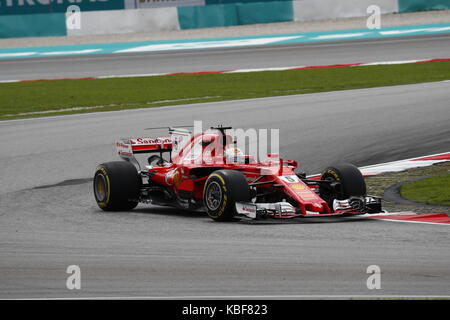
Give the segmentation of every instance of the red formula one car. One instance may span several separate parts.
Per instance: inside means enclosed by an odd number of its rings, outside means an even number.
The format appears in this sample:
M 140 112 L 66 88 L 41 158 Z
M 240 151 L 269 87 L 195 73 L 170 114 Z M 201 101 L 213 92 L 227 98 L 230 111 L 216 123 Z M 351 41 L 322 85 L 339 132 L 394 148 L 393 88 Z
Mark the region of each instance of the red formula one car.
M 136 207 L 139 202 L 157 205 L 170 206 L 191 210 L 205 210 L 210 218 L 216 221 L 227 221 L 237 219 L 282 219 L 339 215 L 351 215 L 381 212 L 381 198 L 366 195 L 366 187 L 364 179 L 358 168 L 349 164 L 344 164 L 328 167 L 320 177 L 309 178 L 303 173 L 295 173 L 298 163 L 293 160 L 283 160 L 276 154 L 268 154 L 265 161 L 256 160 L 254 156 L 242 154 L 236 147 L 236 142 L 226 131 L 232 128 L 219 126 L 192 136 L 186 129 L 169 128 L 170 137 L 121 139 L 116 142 L 117 153 L 124 161 L 102 163 L 96 170 L 93 183 L 95 198 L 99 207 L 105 211 L 130 210 Z M 141 166 L 137 158 L 140 153 L 151 154 L 145 166 Z

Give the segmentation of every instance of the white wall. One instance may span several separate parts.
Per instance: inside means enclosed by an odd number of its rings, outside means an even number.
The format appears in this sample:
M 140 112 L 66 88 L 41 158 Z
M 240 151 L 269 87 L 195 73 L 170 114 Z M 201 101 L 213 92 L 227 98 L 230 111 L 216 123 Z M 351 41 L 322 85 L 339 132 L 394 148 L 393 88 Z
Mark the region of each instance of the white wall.
M 108 34 L 118 34 L 142 32 L 180 30 L 177 7 L 167 7 L 163 8 L 133 9 L 119 10 L 97 11 L 89 11 L 81 12 L 81 30 L 67 30 L 68 36 L 85 35 Z M 371 5 L 379 5 L 382 13 L 387 13 L 398 12 L 398 0 L 392 0 L 293 0 L 294 16 L 294 21 L 303 21 L 368 16 L 367 11 L 367 7 Z M 134 0 L 126 0 L 127 7 L 132 7 Z
M 368 16 L 366 12 L 368 7 L 371 5 L 378 5 L 381 9 L 381 13 L 387 13 L 398 12 L 398 0 L 317 0 L 293 0 L 294 12 L 294 21 L 301 21 L 329 19 Z
M 125 33 L 144 32 L 176 30 L 180 30 L 178 19 L 177 7 L 171 7 L 169 8 L 157 8 L 147 9 L 125 10 L 93 11 L 86 11 L 81 13 L 81 29 L 77 30 L 67 30 L 68 36 L 81 35 L 108 34 L 118 34 Z

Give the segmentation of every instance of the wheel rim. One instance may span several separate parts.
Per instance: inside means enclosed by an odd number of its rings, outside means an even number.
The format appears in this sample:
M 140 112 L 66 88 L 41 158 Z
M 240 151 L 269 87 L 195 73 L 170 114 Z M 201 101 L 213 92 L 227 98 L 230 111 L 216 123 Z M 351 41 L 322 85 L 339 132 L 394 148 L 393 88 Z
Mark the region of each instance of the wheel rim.
M 209 183 L 208 187 L 207 187 L 205 196 L 207 208 L 213 211 L 214 211 L 218 209 L 221 203 L 222 199 L 222 189 L 218 182 L 214 181 L 210 183 Z
M 95 186 L 94 191 L 96 199 L 100 202 L 102 202 L 106 200 L 107 191 L 106 180 L 104 176 L 105 175 L 99 174 L 95 177 L 94 186 Z

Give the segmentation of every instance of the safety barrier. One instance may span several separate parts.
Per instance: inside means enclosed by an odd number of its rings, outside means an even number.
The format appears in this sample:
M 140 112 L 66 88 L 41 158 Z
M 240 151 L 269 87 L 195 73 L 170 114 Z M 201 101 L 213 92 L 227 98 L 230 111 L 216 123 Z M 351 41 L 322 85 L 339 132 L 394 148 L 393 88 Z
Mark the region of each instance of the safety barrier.
M 68 7 L 72 5 L 77 5 L 81 11 L 118 10 L 125 9 L 125 3 L 129 0 L 99 0 L 95 1 L 89 0 L 80 0 L 76 1 L 72 0 L 0 0 L 0 16 L 5 15 L 41 14 L 48 13 L 62 13 L 66 12 Z
M 67 35 L 66 28 L 66 19 L 64 13 L 45 13 L 43 14 L 10 15 L 0 16 L 0 38 L 32 37 L 47 36 L 63 36 Z
M 96 1 L 84 0 L 74 3 L 70 0 L 46 1 L 29 0 L 25 1 L 13 0 L 0 0 L 0 38 L 17 37 L 106 34 L 172 30 L 230 26 L 263 23 L 315 20 L 367 16 L 367 7 L 371 5 L 378 5 L 381 9 L 381 13 L 411 12 L 416 11 L 450 9 L 450 0 L 244 0 L 173 0 L 169 1 L 155 0 L 100 0 Z M 71 4 L 76 4 L 81 10 L 81 28 L 67 28 L 65 21 L 65 12 Z
M 399 4 L 399 13 L 414 12 L 420 11 L 439 10 L 450 10 L 450 0 L 398 0 Z
M 114 34 L 140 32 L 164 31 L 173 30 L 179 30 L 177 7 L 167 7 L 165 8 L 142 9 L 134 10 L 125 10 L 95 11 L 81 12 L 81 28 L 70 28 L 66 31 L 69 36 L 78 35 Z
M 398 4 L 397 0 L 338 0 L 340 1 L 332 0 L 293 0 L 294 16 L 295 21 L 306 21 L 328 19 L 356 17 L 367 16 L 367 8 L 372 5 L 376 5 L 380 7 L 382 13 L 391 13 L 398 12 Z
M 293 10 L 292 1 L 272 1 L 260 2 L 251 1 L 247 3 L 235 3 L 213 4 L 204 6 L 178 7 L 178 16 L 181 29 L 187 29 L 211 27 L 218 27 L 251 24 L 293 21 Z

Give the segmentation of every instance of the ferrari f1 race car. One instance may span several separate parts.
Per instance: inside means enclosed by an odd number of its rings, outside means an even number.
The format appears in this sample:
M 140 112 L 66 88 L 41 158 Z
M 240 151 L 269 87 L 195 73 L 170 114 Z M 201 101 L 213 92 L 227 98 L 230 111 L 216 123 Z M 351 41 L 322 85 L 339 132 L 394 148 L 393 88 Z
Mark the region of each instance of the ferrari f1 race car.
M 294 160 L 284 160 L 277 154 L 268 154 L 265 160 L 257 160 L 254 156 L 242 153 L 236 146 L 236 140 L 226 132 L 232 127 L 219 126 L 193 135 L 187 129 L 169 128 L 170 136 L 151 138 L 127 138 L 116 141 L 117 154 L 124 160 L 100 164 L 95 172 L 93 183 L 94 194 L 98 206 L 105 211 L 120 211 L 133 209 L 140 203 L 176 207 L 191 210 L 204 210 L 210 218 L 216 221 L 227 221 L 239 219 L 282 219 L 342 215 L 354 215 L 381 212 L 381 198 L 366 195 L 366 187 L 364 178 L 358 168 L 350 164 L 340 164 L 326 168 L 320 177 L 309 178 L 303 173 L 295 173 L 299 163 Z M 143 167 L 137 159 L 138 154 L 150 154 Z

